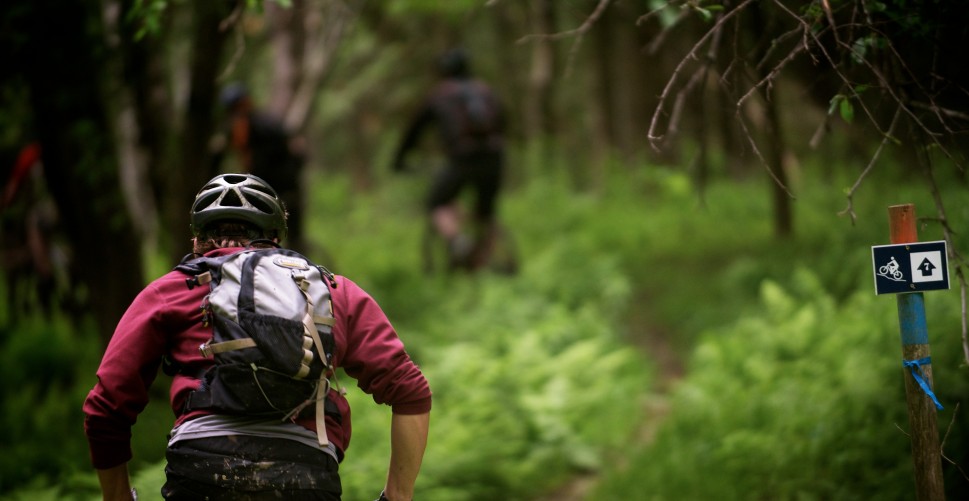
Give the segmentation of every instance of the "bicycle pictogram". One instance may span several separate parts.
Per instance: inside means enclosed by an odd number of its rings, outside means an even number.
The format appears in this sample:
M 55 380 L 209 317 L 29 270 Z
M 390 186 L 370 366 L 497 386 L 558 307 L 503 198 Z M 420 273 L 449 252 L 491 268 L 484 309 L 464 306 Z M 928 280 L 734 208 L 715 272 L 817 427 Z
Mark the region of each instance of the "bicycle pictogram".
M 894 281 L 904 281 L 904 275 L 900 270 L 900 266 L 893 256 L 892 256 L 889 262 L 878 269 L 878 275 L 879 275 Z

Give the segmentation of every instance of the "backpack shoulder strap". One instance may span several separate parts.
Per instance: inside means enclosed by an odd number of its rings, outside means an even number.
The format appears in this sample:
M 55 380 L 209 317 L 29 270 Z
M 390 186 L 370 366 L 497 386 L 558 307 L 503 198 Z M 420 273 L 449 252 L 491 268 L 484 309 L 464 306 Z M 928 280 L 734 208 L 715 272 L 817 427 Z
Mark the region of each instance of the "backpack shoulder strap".
M 310 284 L 304 273 L 293 272 L 292 277 L 304 297 L 306 304 L 306 309 L 302 319 L 304 334 L 311 338 L 319 356 L 324 364 L 324 369 L 320 374 L 320 379 L 317 385 L 315 398 L 316 406 L 315 410 L 318 441 L 321 446 L 325 446 L 328 442 L 326 433 L 325 416 L 325 404 L 331 385 L 326 375 L 333 370 L 330 359 L 330 352 L 333 346 L 325 346 L 318 325 L 322 325 L 328 341 L 332 344 L 332 337 L 331 330 L 335 322 L 333 316 L 331 299 L 327 298 L 327 303 L 325 307 L 325 316 L 315 315 L 317 306 L 309 292 Z M 316 265 L 297 253 L 281 253 L 304 259 L 308 265 L 316 268 L 322 278 L 323 286 L 330 288 L 336 284 L 332 273 L 321 266 Z
M 179 264 L 174 267 L 174 270 L 181 272 L 189 276 L 185 281 L 188 288 L 193 289 L 194 287 L 210 283 L 212 278 L 207 258 L 201 257 L 194 257 L 193 253 L 185 256 Z
M 179 264 L 174 267 L 174 270 L 179 271 L 190 276 L 186 280 L 186 284 L 189 289 L 199 286 L 208 284 L 212 282 L 218 283 L 221 279 L 221 269 L 223 264 L 227 261 L 236 257 L 242 253 L 235 253 L 226 255 L 214 257 L 209 257 L 199 256 L 192 254 L 186 255 Z

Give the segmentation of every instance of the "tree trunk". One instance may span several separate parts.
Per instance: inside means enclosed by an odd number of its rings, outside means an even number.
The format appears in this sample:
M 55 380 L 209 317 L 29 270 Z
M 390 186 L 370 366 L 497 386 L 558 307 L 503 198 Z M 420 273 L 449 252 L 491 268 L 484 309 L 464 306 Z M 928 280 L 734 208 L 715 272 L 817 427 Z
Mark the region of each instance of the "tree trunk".
M 788 147 L 782 128 L 782 122 L 778 108 L 778 85 L 768 86 L 762 91 L 764 120 L 763 124 L 765 145 L 759 149 L 764 150 L 764 157 L 771 176 L 771 193 L 774 210 L 774 231 L 777 238 L 786 238 L 791 237 L 794 231 L 792 200 L 789 190 L 788 171 L 785 164 L 788 151 Z M 775 20 L 770 16 L 771 12 L 766 10 L 762 5 L 753 5 L 751 12 L 752 16 L 749 20 L 752 27 L 764 27 L 766 33 L 774 32 L 768 27 L 775 24 Z M 750 52 L 754 59 L 759 61 L 766 57 L 772 43 L 762 36 L 760 40 L 752 41 L 754 49 Z M 771 65 L 762 65 L 757 68 L 755 75 L 758 82 L 767 78 Z
M 599 55 L 607 67 L 609 77 L 612 81 L 612 95 L 610 115 L 613 145 L 624 160 L 632 160 L 643 143 L 638 141 L 636 127 L 639 119 L 640 101 L 639 90 L 644 89 L 644 82 L 640 79 L 643 65 L 632 64 L 639 56 L 635 26 L 638 6 L 632 5 L 628 2 L 617 2 L 606 9 L 599 21 L 600 29 L 609 32 L 607 51 Z
M 776 103 L 777 99 L 775 96 L 764 103 L 766 118 L 767 156 L 768 166 L 774 177 L 771 181 L 771 188 L 774 211 L 774 226 L 775 236 L 782 238 L 792 237 L 794 230 L 792 200 L 788 190 L 789 179 L 785 163 L 787 148 Z
M 217 173 L 211 161 L 208 142 L 216 127 L 214 108 L 217 90 L 216 80 L 222 70 L 221 61 L 227 33 L 220 29 L 220 24 L 231 12 L 232 2 L 202 2 L 191 2 L 193 13 L 193 31 L 188 102 L 185 110 L 184 127 L 178 141 L 179 147 L 175 156 L 176 160 L 165 173 L 165 195 L 161 202 L 163 209 L 163 230 L 171 237 L 172 245 L 169 253 L 172 260 L 176 262 L 190 250 L 190 209 L 197 191 L 202 185 Z
M 596 23 L 587 35 L 588 39 L 582 41 L 591 45 L 591 56 L 594 60 L 592 78 L 590 84 L 595 91 L 589 95 L 589 122 L 586 126 L 592 129 L 587 136 L 592 142 L 582 145 L 589 153 L 590 157 L 587 163 L 587 171 L 584 172 L 579 184 L 583 186 L 599 187 L 605 176 L 604 172 L 607 162 L 617 143 L 616 121 L 615 117 L 617 81 L 612 77 L 611 52 L 615 35 L 605 19 L 610 16 L 603 16 Z M 572 67 L 575 72 L 575 62 Z
M 116 322 L 143 285 L 140 248 L 121 195 L 117 155 L 110 140 L 109 123 L 105 110 L 102 81 L 103 62 L 94 56 L 103 53 L 101 13 L 97 2 L 39 0 L 21 5 L 29 10 L 24 28 L 26 36 L 24 59 L 19 61 L 30 88 L 37 135 L 43 150 L 43 160 L 48 187 L 56 201 L 62 222 L 71 242 L 74 259 L 75 278 L 85 287 L 87 303 L 104 339 L 109 339 Z
M 302 77 L 303 46 L 305 42 L 305 33 L 303 29 L 303 19 L 309 15 L 319 16 L 318 12 L 306 9 L 306 0 L 294 0 L 289 8 L 284 7 L 274 2 L 267 2 L 265 6 L 272 57 L 272 71 L 268 113 L 281 120 L 285 117 Z
M 522 104 L 523 108 L 524 137 L 545 142 L 550 131 L 551 89 L 555 67 L 554 52 L 551 40 L 540 38 L 531 41 L 531 64 L 528 76 L 526 98 Z M 547 34 L 554 33 L 554 7 L 551 0 L 537 0 L 531 4 L 530 18 L 531 22 L 531 32 L 536 33 Z
M 157 202 L 160 199 L 165 161 L 169 156 L 168 140 L 171 136 L 171 100 L 166 87 L 162 42 L 157 36 L 148 36 L 136 41 L 135 24 L 124 20 L 122 16 L 132 8 L 134 0 L 113 1 L 115 14 L 113 30 L 117 36 L 122 68 L 119 73 L 124 80 L 117 85 L 124 90 L 119 98 L 121 110 L 118 120 L 119 146 L 122 167 L 121 176 L 133 222 L 143 238 L 148 249 L 157 249 L 159 235 L 159 216 Z M 163 16 L 162 20 L 165 24 L 161 31 L 168 33 L 171 16 Z
M 335 53 L 347 32 L 350 25 L 361 13 L 342 2 L 326 2 L 305 0 L 309 3 L 302 6 L 302 12 L 294 11 L 298 16 L 293 24 L 299 24 L 294 30 L 299 36 L 294 38 L 291 54 L 297 67 L 296 78 L 292 83 L 292 97 L 285 110 L 283 117 L 285 127 L 296 133 L 305 133 L 323 81 L 328 73 Z M 294 3 L 294 8 L 302 3 Z

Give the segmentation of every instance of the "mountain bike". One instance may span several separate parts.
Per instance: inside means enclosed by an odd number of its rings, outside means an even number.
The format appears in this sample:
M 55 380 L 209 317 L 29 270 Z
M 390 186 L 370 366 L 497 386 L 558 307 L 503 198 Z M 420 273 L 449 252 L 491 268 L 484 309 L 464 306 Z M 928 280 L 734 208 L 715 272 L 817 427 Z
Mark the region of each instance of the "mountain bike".
M 486 240 L 479 229 L 468 223 L 467 218 L 462 216 L 462 233 L 454 242 L 447 242 L 436 230 L 430 218 L 428 216 L 421 242 L 421 254 L 424 273 L 440 273 L 488 271 L 499 274 L 508 275 L 515 275 L 519 268 L 519 253 L 513 236 L 507 227 L 501 222 L 496 222 L 492 228 L 490 242 Z

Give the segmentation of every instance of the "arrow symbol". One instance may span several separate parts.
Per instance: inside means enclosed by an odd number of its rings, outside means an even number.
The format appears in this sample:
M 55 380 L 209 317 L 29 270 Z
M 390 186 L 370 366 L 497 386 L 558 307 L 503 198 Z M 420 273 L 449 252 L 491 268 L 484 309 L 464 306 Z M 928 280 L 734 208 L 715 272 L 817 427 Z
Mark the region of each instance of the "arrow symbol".
M 922 276 L 932 276 L 933 272 L 937 267 L 926 257 L 919 266 Z

